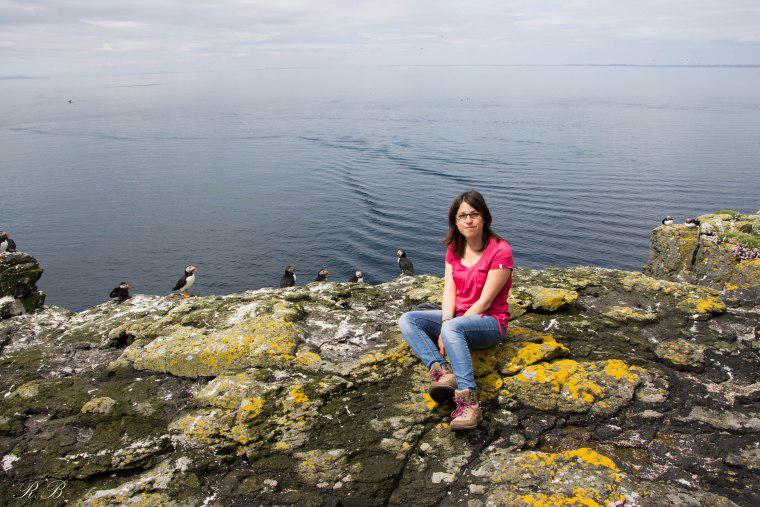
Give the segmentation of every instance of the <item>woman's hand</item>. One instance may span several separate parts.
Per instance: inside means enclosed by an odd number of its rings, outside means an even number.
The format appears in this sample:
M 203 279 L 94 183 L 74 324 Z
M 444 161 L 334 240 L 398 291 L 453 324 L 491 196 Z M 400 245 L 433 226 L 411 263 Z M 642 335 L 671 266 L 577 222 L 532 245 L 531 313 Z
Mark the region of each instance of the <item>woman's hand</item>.
M 446 357 L 445 349 L 444 346 L 441 333 L 440 335 L 439 333 L 438 342 L 438 346 L 440 354 L 444 357 Z

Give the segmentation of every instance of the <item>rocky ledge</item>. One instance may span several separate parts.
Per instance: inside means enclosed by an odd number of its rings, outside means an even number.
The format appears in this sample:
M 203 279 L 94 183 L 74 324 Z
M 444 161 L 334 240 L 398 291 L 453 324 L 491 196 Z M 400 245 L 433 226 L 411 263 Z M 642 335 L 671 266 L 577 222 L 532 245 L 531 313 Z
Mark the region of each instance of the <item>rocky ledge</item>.
M 324 283 L 286 289 L 265 289 L 217 297 L 137 296 L 121 304 L 109 302 L 78 314 L 54 307 L 0 321 L 0 504 L 161 505 L 379 505 L 384 504 L 725 506 L 756 505 L 760 499 L 760 427 L 759 308 L 740 291 L 658 279 L 641 273 L 586 267 L 539 270 L 516 269 L 511 299 L 513 319 L 503 345 L 473 354 L 486 417 L 479 430 L 455 435 L 448 428 L 450 407 L 438 405 L 425 395 L 427 374 L 402 341 L 396 320 L 413 305 L 439 299 L 442 281 L 431 276 L 403 277 L 378 286 Z
M 45 300 L 45 294 L 39 291 L 36 284 L 44 272 L 35 259 L 27 254 L 19 252 L 3 253 L 3 259 L 0 263 L 0 319 L 12 317 L 41 308 Z M 28 285 L 28 293 L 19 299 L 13 298 L 14 290 L 21 283 Z

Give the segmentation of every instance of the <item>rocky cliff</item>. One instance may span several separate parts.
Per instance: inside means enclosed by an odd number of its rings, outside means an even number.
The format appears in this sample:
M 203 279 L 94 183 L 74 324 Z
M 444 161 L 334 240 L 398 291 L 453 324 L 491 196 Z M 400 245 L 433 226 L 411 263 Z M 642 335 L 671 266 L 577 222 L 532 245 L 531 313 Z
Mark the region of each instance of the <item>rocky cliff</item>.
M 439 299 L 442 281 L 431 276 L 403 277 L 378 286 L 324 283 L 286 289 L 265 289 L 217 297 L 137 296 L 122 304 L 109 302 L 77 314 L 55 307 L 0 321 L 0 504 L 159 505 L 378 505 L 382 504 L 443 505 L 756 505 L 760 499 L 760 388 L 758 307 L 731 290 L 658 279 L 640 273 L 584 267 L 515 271 L 511 302 L 514 317 L 503 345 L 474 354 L 476 374 L 486 408 L 482 427 L 464 435 L 448 430 L 450 407 L 439 406 L 424 395 L 428 376 L 401 338 L 396 320 L 415 304 Z
M 683 224 L 657 227 L 653 232 L 649 258 L 643 269 L 644 273 L 657 277 L 702 284 L 733 291 L 760 304 L 759 290 L 760 284 L 760 214 L 745 215 L 729 209 L 698 217 L 699 226 L 690 228 Z
M 37 289 L 36 284 L 44 272 L 35 259 L 27 254 L 18 252 L 4 254 L 4 260 L 0 261 L 0 319 L 16 316 L 24 313 L 33 311 L 43 306 L 46 295 Z M 20 299 L 13 298 L 14 290 L 20 282 L 29 285 L 28 293 Z

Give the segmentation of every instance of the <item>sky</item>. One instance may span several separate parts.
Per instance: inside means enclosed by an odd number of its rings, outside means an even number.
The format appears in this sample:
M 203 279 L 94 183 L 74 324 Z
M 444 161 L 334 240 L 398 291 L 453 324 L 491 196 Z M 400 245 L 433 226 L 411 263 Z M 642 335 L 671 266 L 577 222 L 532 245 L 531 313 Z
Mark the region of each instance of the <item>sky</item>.
M 402 65 L 491 65 L 622 64 L 651 65 L 760 64 L 760 0 L 610 0 L 606 1 L 482 0 L 319 0 L 213 0 L 0 0 L 0 77 L 128 74 L 284 67 L 336 67 Z

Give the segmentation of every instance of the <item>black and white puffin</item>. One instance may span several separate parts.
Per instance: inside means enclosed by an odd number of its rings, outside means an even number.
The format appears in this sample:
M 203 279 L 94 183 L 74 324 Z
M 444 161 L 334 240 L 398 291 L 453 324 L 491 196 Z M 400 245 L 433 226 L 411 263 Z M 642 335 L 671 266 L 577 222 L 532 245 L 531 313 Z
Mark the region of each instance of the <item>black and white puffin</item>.
M 673 224 L 674 222 L 674 220 L 672 216 L 668 215 L 662 220 L 662 224 L 668 226 Z
M 689 217 L 691 218 L 686 219 L 685 223 L 686 227 L 692 228 L 697 227 L 700 225 L 700 221 L 698 219 Z
M 327 281 L 326 278 L 330 273 L 328 270 L 323 268 L 319 271 L 315 280 L 313 281 L 318 282 L 322 282 Z
M 285 272 L 281 277 L 280 288 L 293 287 L 296 283 L 296 276 L 295 272 L 296 270 L 295 266 L 290 265 L 286 267 Z
M 188 291 L 192 286 L 195 280 L 195 274 L 198 268 L 192 265 L 191 265 L 186 267 L 183 275 L 177 282 L 173 290 L 176 291 L 178 290 L 183 291 L 182 294 L 184 297 L 188 297 L 192 295 Z
M 400 269 L 402 275 L 413 275 L 414 271 L 412 262 L 406 257 L 405 251 L 399 249 L 396 254 L 398 258 L 398 265 Z
M 109 297 L 116 301 L 121 302 L 125 301 L 131 297 L 128 291 L 133 288 L 126 282 L 121 282 L 121 284 L 110 292 Z
M 352 276 L 349 280 L 349 282 L 360 283 L 364 283 L 364 281 L 363 274 L 361 270 L 356 270 L 354 276 Z
M 31 286 L 29 284 L 29 278 L 23 278 L 14 286 L 13 291 L 13 297 L 19 300 L 25 298 L 31 294 L 32 290 Z
M 0 259 L 5 258 L 1 255 L 7 252 L 11 253 L 16 251 L 16 246 L 15 242 L 11 239 L 6 231 L 0 231 Z

